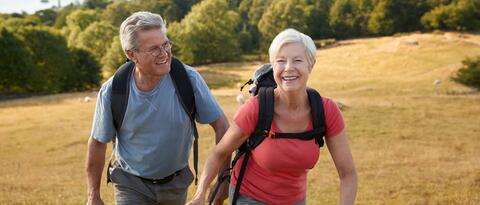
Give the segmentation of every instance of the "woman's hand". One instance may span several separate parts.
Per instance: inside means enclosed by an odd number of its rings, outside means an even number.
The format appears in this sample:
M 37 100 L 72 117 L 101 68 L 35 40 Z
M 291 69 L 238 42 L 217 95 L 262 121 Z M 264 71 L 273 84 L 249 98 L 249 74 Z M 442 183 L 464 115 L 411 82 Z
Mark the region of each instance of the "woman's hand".
M 206 194 L 196 193 L 193 197 L 191 201 L 187 202 L 186 205 L 204 205 L 205 203 L 205 195 Z
M 215 205 L 223 205 L 225 200 L 228 198 L 228 185 L 227 181 L 223 181 L 219 188 L 218 192 L 217 192 L 212 204 Z M 210 200 L 211 195 L 214 189 L 211 189 L 210 192 L 208 201 L 209 200 Z M 217 186 L 217 185 L 218 184 L 214 185 Z

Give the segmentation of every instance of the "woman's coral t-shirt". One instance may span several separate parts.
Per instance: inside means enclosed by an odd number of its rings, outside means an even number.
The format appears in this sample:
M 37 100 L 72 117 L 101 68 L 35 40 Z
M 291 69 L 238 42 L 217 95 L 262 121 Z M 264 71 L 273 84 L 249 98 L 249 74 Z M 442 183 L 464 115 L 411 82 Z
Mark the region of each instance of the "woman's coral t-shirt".
M 312 169 L 318 160 L 320 152 L 318 144 L 313 140 L 306 141 L 297 139 L 278 139 L 266 138 L 260 145 L 253 150 L 247 166 L 240 190 L 240 194 L 248 196 L 267 204 L 284 205 L 290 205 L 302 200 L 306 197 L 307 182 L 307 173 L 309 169 Z M 244 134 L 249 136 L 254 130 L 258 120 L 258 96 L 253 96 L 246 103 L 242 105 L 235 115 L 233 120 L 236 125 L 241 128 Z M 326 123 L 326 138 L 333 137 L 339 134 L 345 127 L 342 115 L 338 107 L 334 101 L 326 97 L 322 97 Z M 233 170 L 231 180 L 232 186 L 236 185 L 238 176 L 243 159 L 243 155 L 237 162 Z M 276 125 L 273 119 L 271 127 L 271 132 L 283 132 Z M 309 131 L 313 129 L 311 118 L 305 131 Z

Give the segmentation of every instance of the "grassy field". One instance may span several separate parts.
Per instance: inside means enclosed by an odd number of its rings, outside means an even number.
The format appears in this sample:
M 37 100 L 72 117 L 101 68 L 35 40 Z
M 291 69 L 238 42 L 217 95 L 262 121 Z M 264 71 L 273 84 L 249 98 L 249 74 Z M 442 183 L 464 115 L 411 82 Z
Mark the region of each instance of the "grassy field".
M 357 204 L 480 204 L 480 94 L 450 81 L 449 77 L 461 66 L 461 60 L 468 56 L 480 56 L 480 35 L 460 35 L 456 33 L 439 34 L 411 34 L 401 36 L 340 41 L 338 46 L 320 50 L 317 54 L 317 62 L 308 82 L 310 86 L 347 106 L 343 112 L 347 125 L 348 135 L 359 177 Z M 96 93 L 75 93 L 0 102 L 0 204 L 84 204 L 86 197 L 84 166 L 86 143 L 90 133 L 92 117 L 95 105 Z M 240 93 L 237 89 L 239 82 L 246 81 L 259 62 L 246 63 L 231 63 L 198 67 L 206 79 L 230 120 L 238 106 L 234 96 Z M 322 153 L 318 164 L 309 174 L 308 204 L 338 204 L 338 178 L 335 168 L 326 148 L 322 148 Z M 200 163 L 202 164 L 213 145 L 213 134 L 208 126 L 200 126 Z M 102 181 L 102 195 L 106 204 L 113 204 L 113 188 Z M 85 95 L 93 98 L 92 102 L 82 102 Z M 442 82 L 436 86 L 432 84 L 436 79 Z M 191 185 L 190 194 L 196 188 Z

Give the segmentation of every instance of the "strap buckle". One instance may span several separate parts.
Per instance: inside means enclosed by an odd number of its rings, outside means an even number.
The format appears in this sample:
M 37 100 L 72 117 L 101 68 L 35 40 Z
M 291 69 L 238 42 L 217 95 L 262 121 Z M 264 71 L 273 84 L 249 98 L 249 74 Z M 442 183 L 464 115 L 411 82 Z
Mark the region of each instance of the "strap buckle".
M 275 133 L 271 131 L 268 131 L 268 133 L 266 133 L 267 138 L 274 138 L 275 137 Z

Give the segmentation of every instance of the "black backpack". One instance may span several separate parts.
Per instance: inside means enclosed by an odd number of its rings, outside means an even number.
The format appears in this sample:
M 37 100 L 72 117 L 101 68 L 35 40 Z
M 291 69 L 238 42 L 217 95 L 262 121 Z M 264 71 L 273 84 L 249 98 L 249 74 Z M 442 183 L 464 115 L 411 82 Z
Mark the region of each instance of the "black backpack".
M 246 142 L 243 143 L 236 152 L 236 154 L 232 162 L 231 168 L 224 171 L 220 176 L 214 190 L 210 196 L 209 203 L 210 205 L 212 203 L 222 183 L 230 178 L 230 173 L 237 161 L 241 156 L 245 155 L 241 167 L 232 201 L 232 205 L 235 205 L 239 195 L 240 188 L 252 150 L 262 143 L 264 139 L 268 137 L 275 138 L 290 138 L 304 140 L 310 140 L 315 139 L 320 148 L 324 145 L 323 136 L 324 138 L 326 127 L 325 118 L 322 99 L 319 93 L 315 90 L 311 88 L 307 88 L 308 97 L 311 108 L 313 130 L 300 133 L 271 133 L 270 129 L 273 118 L 274 110 L 274 89 L 276 86 L 273 76 L 272 66 L 269 64 L 265 64 L 256 70 L 252 78 L 241 87 L 241 91 L 247 84 L 252 85 L 249 91 L 252 96 L 258 95 L 259 107 L 259 115 L 257 124 L 255 129 Z
M 170 75 L 174 83 L 175 88 L 179 94 L 180 101 L 192 124 L 194 131 L 194 159 L 195 183 L 197 183 L 198 163 L 198 133 L 194 117 L 196 113 L 194 93 L 190 80 L 182 63 L 177 59 L 173 57 L 171 63 Z M 115 72 L 112 83 L 111 109 L 112 111 L 114 125 L 117 132 L 120 130 L 127 107 L 129 95 L 129 87 L 131 78 L 135 65 L 132 61 L 128 61 L 120 66 L 118 70 Z M 107 183 L 111 182 L 109 169 L 112 167 L 112 159 L 110 159 L 107 171 Z M 115 149 L 115 138 L 112 139 L 114 149 Z M 114 154 L 114 150 L 112 152 L 112 158 Z

